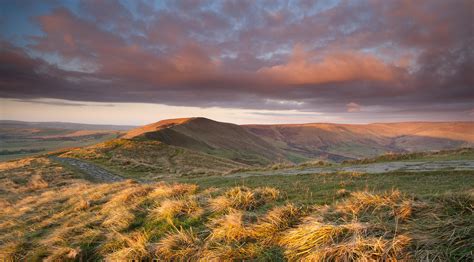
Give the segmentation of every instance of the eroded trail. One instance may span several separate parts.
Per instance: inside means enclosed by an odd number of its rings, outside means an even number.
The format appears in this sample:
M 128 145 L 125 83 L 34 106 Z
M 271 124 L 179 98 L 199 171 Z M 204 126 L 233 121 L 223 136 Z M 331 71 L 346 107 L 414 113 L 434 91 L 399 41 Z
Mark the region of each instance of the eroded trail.
M 72 158 L 65 158 L 54 156 L 49 157 L 55 161 L 60 163 L 72 166 L 78 169 L 87 176 L 91 178 L 92 180 L 100 182 L 117 182 L 125 179 L 108 171 L 91 163 L 76 159 Z
M 230 177 L 269 176 L 274 175 L 289 175 L 308 174 L 321 173 L 344 172 L 377 173 L 384 173 L 397 171 L 412 172 L 447 170 L 474 170 L 474 160 L 432 160 L 430 161 L 401 161 L 378 163 L 344 166 L 322 167 L 294 168 L 279 170 L 249 171 L 236 173 L 226 176 Z M 102 182 L 115 182 L 124 180 L 124 178 L 92 163 L 77 159 L 71 158 L 65 158 L 54 156 L 49 157 L 55 161 L 63 164 L 72 166 L 78 169 L 92 180 Z M 142 184 L 147 182 L 140 181 Z

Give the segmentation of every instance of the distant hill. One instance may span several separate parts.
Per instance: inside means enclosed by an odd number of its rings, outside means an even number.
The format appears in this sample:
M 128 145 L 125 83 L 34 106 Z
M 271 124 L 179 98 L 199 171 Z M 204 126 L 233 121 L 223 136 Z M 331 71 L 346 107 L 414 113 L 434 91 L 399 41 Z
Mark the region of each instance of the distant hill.
M 137 126 L 117 125 L 110 125 L 88 124 L 77 123 L 61 122 L 32 122 L 9 120 L 0 120 L 0 128 L 31 128 L 52 129 L 56 129 L 79 130 L 107 130 L 122 131 L 126 131 L 134 128 Z
M 388 152 L 411 152 L 450 149 L 465 147 L 472 147 L 474 143 L 474 122 L 406 122 L 404 123 L 381 123 L 360 125 L 319 123 L 311 124 L 276 125 L 245 125 L 244 128 L 282 150 L 306 157 L 324 157 L 335 160 L 341 160 L 345 158 L 362 158 L 376 156 Z
M 7 120 L 0 120 L 0 161 L 12 159 L 44 153 L 55 150 L 96 144 L 100 142 L 105 141 L 119 137 L 126 130 L 134 128 L 130 126 L 100 125 L 94 125 L 73 123 L 51 122 L 27 122 Z

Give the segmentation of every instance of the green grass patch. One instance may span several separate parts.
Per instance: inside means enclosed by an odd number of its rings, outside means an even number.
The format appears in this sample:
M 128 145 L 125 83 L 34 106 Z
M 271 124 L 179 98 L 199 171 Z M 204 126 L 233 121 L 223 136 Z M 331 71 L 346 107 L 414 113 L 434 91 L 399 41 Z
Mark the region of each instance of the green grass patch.
M 288 201 L 307 204 L 326 204 L 334 201 L 336 192 L 341 189 L 353 191 L 367 190 L 375 192 L 382 192 L 394 189 L 398 189 L 406 193 L 413 194 L 422 197 L 432 197 L 437 196 L 451 192 L 460 192 L 472 189 L 474 188 L 474 171 L 431 171 L 427 172 L 397 172 L 378 174 L 364 174 L 360 176 L 352 176 L 349 174 L 338 173 L 328 174 L 310 174 L 296 175 L 254 176 L 242 178 L 231 177 L 178 178 L 165 180 L 171 182 L 194 183 L 203 188 L 215 187 L 220 188 L 228 188 L 236 186 L 244 186 L 253 187 L 270 186 L 287 193 L 282 201 Z

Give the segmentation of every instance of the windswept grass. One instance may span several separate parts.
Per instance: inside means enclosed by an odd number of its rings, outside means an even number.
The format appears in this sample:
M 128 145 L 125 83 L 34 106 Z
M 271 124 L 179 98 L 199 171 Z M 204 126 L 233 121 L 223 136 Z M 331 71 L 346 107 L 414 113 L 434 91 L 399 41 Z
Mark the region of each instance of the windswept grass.
M 135 218 L 134 210 L 146 199 L 144 198 L 152 188 L 152 187 L 134 185 L 130 185 L 130 187 L 125 189 L 120 192 L 116 194 L 106 203 L 102 207 L 102 212 L 106 217 L 102 224 L 103 226 L 108 227 L 115 231 L 119 231 L 123 230 L 127 228 L 132 224 Z
M 209 223 L 212 230 L 210 237 L 211 240 L 215 240 L 228 242 L 239 241 L 243 241 L 250 236 L 252 232 L 249 226 L 250 223 L 250 219 L 246 217 L 244 211 L 232 210 L 227 214 L 223 215 L 223 216 L 213 220 Z
M 104 243 L 102 252 L 106 253 L 104 257 L 106 261 L 121 261 L 142 260 L 150 257 L 150 252 L 148 247 L 148 243 L 150 235 L 146 232 L 140 231 L 136 231 L 128 234 L 111 233 L 108 237 L 111 241 Z
M 355 192 L 351 194 L 352 197 L 348 200 L 337 206 L 336 209 L 346 212 L 350 212 L 352 215 L 361 216 L 363 215 L 374 216 L 375 214 L 384 216 L 384 218 L 389 218 L 394 217 L 401 220 L 408 219 L 412 212 L 412 207 L 414 204 L 413 200 L 404 197 L 400 191 L 396 190 L 389 193 L 381 194 L 372 194 L 368 192 Z
M 210 205 L 212 210 L 217 212 L 232 209 L 251 210 L 256 208 L 270 201 L 276 200 L 279 196 L 280 193 L 277 189 L 266 187 L 257 188 L 253 190 L 247 187 L 234 187 L 225 192 L 225 194 L 214 199 L 210 200 Z
M 261 241 L 262 243 L 267 244 L 278 242 L 279 237 L 281 232 L 292 227 L 298 223 L 299 223 L 304 213 L 302 209 L 290 203 L 283 206 L 279 206 L 275 207 L 267 212 L 252 228 L 252 235 Z
M 173 220 L 179 218 L 184 217 L 188 217 L 192 218 L 197 219 L 204 213 L 204 209 L 203 209 L 195 198 L 188 198 L 186 199 L 166 199 L 162 201 L 160 205 L 150 212 L 153 217 L 164 219 L 169 223 L 173 225 Z
M 0 238 L 0 260 L 11 261 L 48 261 L 89 260 L 122 261 L 155 259 L 166 261 L 233 261 L 237 260 L 290 261 L 387 261 L 408 260 L 469 261 L 473 259 L 474 241 L 474 192 L 472 188 L 472 174 L 462 173 L 456 175 L 445 174 L 445 183 L 424 184 L 439 189 L 430 195 L 430 190 L 420 194 L 410 190 L 409 184 L 396 184 L 396 178 L 385 176 L 383 181 L 393 183 L 375 190 L 369 185 L 378 185 L 376 176 L 342 174 L 288 177 L 283 180 L 276 177 L 265 181 L 249 180 L 246 186 L 225 180 L 208 184 L 209 180 L 199 185 L 182 183 L 156 183 L 144 184 L 128 181 L 105 184 L 91 183 L 45 158 L 34 158 L 1 165 Z M 454 179 L 461 179 L 466 187 L 458 187 Z M 341 181 L 349 181 L 342 189 Z M 306 191 L 312 184 L 316 188 Z
M 149 196 L 153 198 L 160 198 L 177 197 L 185 195 L 190 195 L 194 194 L 197 190 L 199 186 L 192 184 L 175 184 L 171 185 L 161 184 L 159 186 L 155 187 Z
M 155 256 L 165 260 L 172 261 L 172 260 L 179 261 L 188 261 L 192 260 L 194 261 L 199 259 L 201 250 L 203 245 L 203 242 L 192 229 L 188 230 L 180 229 L 175 232 L 170 232 L 159 241 L 155 246 L 154 251 Z
M 280 242 L 285 248 L 285 255 L 291 260 L 326 261 L 340 260 L 345 261 L 396 261 L 416 258 L 407 250 L 412 244 L 412 239 L 404 229 L 409 225 L 400 220 L 397 211 L 409 200 L 396 190 L 382 195 L 378 195 L 367 192 L 355 192 L 348 199 L 336 204 L 330 208 L 316 208 L 314 214 L 298 227 L 290 230 L 282 236 Z M 411 212 L 403 213 L 403 219 L 409 219 Z

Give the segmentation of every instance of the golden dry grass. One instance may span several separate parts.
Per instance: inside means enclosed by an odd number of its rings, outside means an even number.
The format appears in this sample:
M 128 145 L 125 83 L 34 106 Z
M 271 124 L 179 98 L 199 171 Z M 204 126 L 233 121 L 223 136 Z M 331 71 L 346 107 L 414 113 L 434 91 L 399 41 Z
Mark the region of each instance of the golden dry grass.
M 101 248 L 108 253 L 104 256 L 106 261 L 123 261 L 142 260 L 147 258 L 151 256 L 150 250 L 148 246 L 149 236 L 147 232 L 140 231 L 136 231 L 126 235 L 125 234 L 113 233 L 109 235 L 110 242 L 108 242 Z
M 310 219 L 297 228 L 291 230 L 284 234 L 280 241 L 281 245 L 285 247 L 285 254 L 289 260 L 296 261 L 301 260 L 314 261 L 395 261 L 406 258 L 406 254 L 403 249 L 409 244 L 411 239 L 405 235 L 400 235 L 389 238 L 380 237 L 371 235 L 371 230 L 370 225 L 358 223 L 350 223 L 338 225 L 334 224 L 322 223 L 316 219 Z
M 344 213 L 350 213 L 354 215 L 362 215 L 367 214 L 370 216 L 374 214 L 389 217 L 393 217 L 402 220 L 408 219 L 411 215 L 412 211 L 412 206 L 416 204 L 413 199 L 407 197 L 397 190 L 396 190 L 383 194 L 374 194 L 367 192 L 355 192 L 351 193 L 351 197 L 337 206 L 336 209 Z
M 206 245 L 206 249 L 202 251 L 200 256 L 199 261 L 211 261 L 215 262 L 224 261 L 252 261 L 257 259 L 259 253 L 262 249 L 258 244 L 254 243 L 234 243 L 236 242 L 229 243 L 215 242 L 211 242 Z
M 60 247 L 59 248 L 53 249 L 52 254 L 45 259 L 44 260 L 45 262 L 62 261 L 68 261 L 74 260 L 79 257 L 81 250 L 80 248 Z
M 169 261 L 184 261 L 197 260 L 200 256 L 200 252 L 203 246 L 203 241 L 191 230 L 193 229 L 187 230 L 180 229 L 175 232 L 169 233 L 165 236 L 156 244 L 155 249 L 155 255 L 160 258 Z
M 135 219 L 134 210 L 144 201 L 147 194 L 152 188 L 149 186 L 144 186 L 132 185 L 132 186 L 121 191 L 117 193 L 106 203 L 102 207 L 102 212 L 106 217 L 102 224 L 103 226 L 108 227 L 114 230 L 118 231 L 126 229 Z
M 45 158 L 38 158 L 9 163 L 1 166 L 0 181 L 1 208 L 0 219 L 0 261 L 44 260 L 49 261 L 80 260 L 128 261 L 132 260 L 197 261 L 271 260 L 308 261 L 353 261 L 446 260 L 453 259 L 467 261 L 472 258 L 474 227 L 474 198 L 472 193 L 453 194 L 431 199 L 418 199 L 397 190 L 381 193 L 362 191 L 336 193 L 335 200 L 324 206 L 290 203 L 282 198 L 279 190 L 269 187 L 235 187 L 225 190 L 213 188 L 201 189 L 195 185 L 158 183 L 140 184 L 129 181 L 106 184 L 90 183 Z
M 301 209 L 290 203 L 286 205 L 276 207 L 267 212 L 252 228 L 252 235 L 258 239 L 263 243 L 270 244 L 278 241 L 281 232 L 293 226 L 299 222 L 303 213 Z
M 240 186 L 232 188 L 225 192 L 225 194 L 214 199 L 210 200 L 211 210 L 218 212 L 227 210 L 232 209 L 251 210 L 256 208 L 268 202 L 278 199 L 280 192 L 276 189 L 268 187 L 258 188 L 253 190 L 247 187 Z
M 174 184 L 170 185 L 162 184 L 158 184 L 160 185 L 156 187 L 151 191 L 149 196 L 152 198 L 158 198 L 177 197 L 185 195 L 189 195 L 193 194 L 197 191 L 199 187 L 197 185 L 191 184 Z
M 185 199 L 166 199 L 162 201 L 160 206 L 156 207 L 155 209 L 151 211 L 151 216 L 159 218 L 164 219 L 173 225 L 173 219 L 183 217 L 199 218 L 204 212 L 204 210 L 195 198 L 187 198 Z
M 210 239 L 215 240 L 220 240 L 228 242 L 237 241 L 242 241 L 251 236 L 252 232 L 248 222 L 246 220 L 244 211 L 233 210 L 226 214 L 221 217 L 214 219 L 209 223 L 211 230 Z
M 350 195 L 350 191 L 349 191 L 345 189 L 339 189 L 338 191 L 337 189 L 335 196 L 338 198 L 346 197 Z

